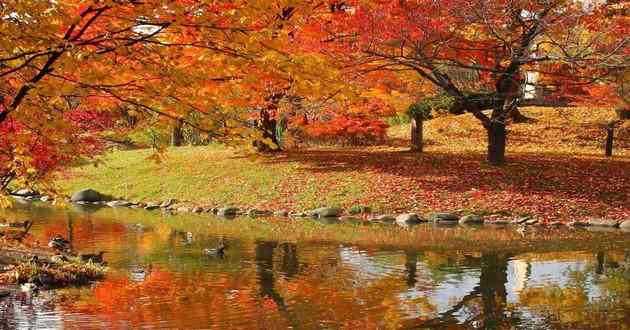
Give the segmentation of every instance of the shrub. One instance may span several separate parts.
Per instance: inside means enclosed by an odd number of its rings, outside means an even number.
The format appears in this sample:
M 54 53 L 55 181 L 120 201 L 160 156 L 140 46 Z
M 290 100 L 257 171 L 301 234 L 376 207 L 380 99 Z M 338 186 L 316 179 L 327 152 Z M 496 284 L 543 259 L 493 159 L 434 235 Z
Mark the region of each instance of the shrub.
M 383 144 L 385 142 L 388 125 L 381 120 L 360 118 L 344 116 L 336 116 L 327 121 L 319 121 L 303 127 L 303 139 L 308 142 L 327 144 L 333 144 L 359 146 Z

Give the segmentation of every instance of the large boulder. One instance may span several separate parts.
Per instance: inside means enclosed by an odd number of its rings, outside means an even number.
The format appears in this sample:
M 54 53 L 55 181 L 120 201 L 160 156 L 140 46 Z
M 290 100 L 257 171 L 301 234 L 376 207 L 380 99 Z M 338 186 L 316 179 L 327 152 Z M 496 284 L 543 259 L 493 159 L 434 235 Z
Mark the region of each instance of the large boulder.
M 100 193 L 92 189 L 85 189 L 75 192 L 71 197 L 71 201 L 74 202 L 97 202 L 102 201 L 106 198 Z
M 223 207 L 218 209 L 217 215 L 220 216 L 224 217 L 229 216 L 234 216 L 238 214 L 239 210 L 239 208 L 235 207 Z
M 452 213 L 437 212 L 433 213 L 429 213 L 427 217 L 430 222 L 457 222 L 459 219 L 459 217 Z
M 380 215 L 369 219 L 370 222 L 383 223 L 392 223 L 396 221 L 396 219 L 394 216 L 385 214 L 387 215 Z
M 459 223 L 462 224 L 482 224 L 484 221 L 482 217 L 478 215 L 470 214 L 472 215 L 466 215 L 459 219 Z
M 339 208 L 335 207 L 323 207 L 321 208 L 315 209 L 309 212 L 310 215 L 322 218 L 329 217 L 339 217 L 343 211 Z
M 616 227 L 619 225 L 618 221 L 614 220 L 606 219 L 591 219 L 587 221 L 590 226 L 607 227 Z
M 114 200 L 116 201 L 107 202 L 106 205 L 113 208 L 127 207 L 131 206 L 132 203 L 127 201 L 121 200 Z
M 27 188 L 23 188 L 13 192 L 12 194 L 16 196 L 25 197 L 37 196 L 38 194 L 38 193 L 32 190 Z
M 418 214 L 412 213 L 409 213 L 405 214 L 401 214 L 396 217 L 395 222 L 399 225 L 405 226 L 410 225 L 417 224 L 422 222 L 422 220 Z

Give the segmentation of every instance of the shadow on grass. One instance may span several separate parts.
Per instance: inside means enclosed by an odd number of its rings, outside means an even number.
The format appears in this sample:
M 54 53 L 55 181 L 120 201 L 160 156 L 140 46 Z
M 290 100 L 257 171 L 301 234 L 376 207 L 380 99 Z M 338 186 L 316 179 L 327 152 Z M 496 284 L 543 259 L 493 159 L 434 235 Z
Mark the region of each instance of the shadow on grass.
M 360 172 L 369 173 L 374 178 L 373 182 L 365 182 L 369 186 L 376 186 L 386 184 L 412 185 L 421 189 L 433 189 L 453 193 L 462 193 L 477 190 L 496 192 L 507 191 L 519 193 L 523 195 L 538 194 L 571 199 L 603 202 L 612 206 L 628 207 L 628 194 L 630 190 L 630 158 L 615 158 L 579 157 L 551 154 L 516 154 L 508 155 L 508 163 L 500 168 L 487 165 L 483 154 L 453 154 L 432 152 L 423 154 L 401 151 L 382 151 L 351 149 L 334 150 L 330 149 L 318 149 L 283 153 L 268 158 L 266 162 L 291 162 L 301 164 L 304 171 L 315 173 L 350 172 Z

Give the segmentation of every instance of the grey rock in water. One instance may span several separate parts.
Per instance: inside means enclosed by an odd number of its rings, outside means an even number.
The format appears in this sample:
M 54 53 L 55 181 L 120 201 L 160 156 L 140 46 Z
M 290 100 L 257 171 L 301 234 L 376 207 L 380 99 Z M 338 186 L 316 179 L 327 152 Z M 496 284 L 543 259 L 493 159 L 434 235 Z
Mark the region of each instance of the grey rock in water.
M 12 194 L 17 196 L 24 197 L 28 197 L 37 196 L 38 194 L 38 193 L 32 190 L 27 188 L 23 188 L 13 192 Z
M 321 207 L 323 208 L 318 208 L 308 212 L 310 215 L 322 218 L 325 217 L 339 217 L 343 211 L 339 208 L 335 207 Z
M 274 215 L 272 211 L 265 210 L 251 209 L 247 211 L 247 215 L 250 217 L 262 217 Z
M 396 221 L 396 219 L 394 216 L 386 214 L 387 215 L 380 215 L 369 219 L 370 222 L 387 223 L 392 223 Z
M 619 225 L 619 226 L 621 229 L 630 230 L 630 220 L 626 220 L 622 222 Z
M 538 224 L 539 220 L 537 219 L 530 219 L 525 222 L 525 225 L 534 225 Z
M 117 200 L 115 201 L 107 202 L 106 205 L 113 208 L 127 207 L 131 206 L 132 203 L 127 201 L 121 200 Z
M 484 222 L 482 217 L 478 215 L 466 215 L 459 219 L 459 223 L 462 224 L 480 224 Z
M 561 226 L 564 224 L 560 221 L 554 221 L 552 222 L 548 225 L 556 227 Z
M 102 201 L 104 200 L 104 196 L 100 193 L 99 192 L 92 189 L 85 189 L 74 193 L 71 198 L 72 203 L 73 202 L 97 202 Z
M 408 225 L 417 224 L 422 222 L 422 220 L 418 214 L 412 213 L 407 213 L 405 214 L 401 214 L 396 217 L 395 222 L 400 225 Z
M 524 224 L 532 219 L 531 218 L 530 216 L 523 216 L 525 217 L 521 217 L 512 221 L 511 224 L 517 225 Z
M 178 201 L 174 199 L 167 199 L 167 200 L 161 203 L 160 206 L 162 208 L 168 208 L 170 207 Z
M 238 214 L 239 212 L 239 208 L 235 207 L 221 207 L 223 208 L 219 208 L 217 214 L 219 216 L 225 217 L 226 216 L 234 216 Z
M 579 221 L 572 221 L 570 222 L 569 222 L 565 225 L 572 227 L 587 227 L 591 225 L 587 222 Z
M 433 213 L 429 213 L 427 217 L 430 222 L 454 222 L 459 220 L 458 216 L 452 213 L 440 212 L 435 212 Z
M 614 220 L 606 219 L 591 219 L 587 221 L 590 226 L 607 227 L 616 227 L 619 225 L 618 221 Z
M 160 208 L 160 203 L 156 202 L 148 202 L 144 208 L 146 210 L 154 210 Z
M 289 212 L 285 210 L 278 210 L 273 213 L 274 216 L 279 217 L 287 217 L 289 214 Z
M 196 213 L 200 213 L 204 212 L 204 209 L 201 207 L 197 207 L 193 208 L 192 212 Z
M 53 199 L 49 196 L 45 195 L 41 197 L 40 196 L 40 201 L 45 202 L 51 201 Z
M 191 212 L 191 209 L 189 207 L 181 206 L 183 207 L 179 207 L 175 210 L 179 213 L 184 213 Z

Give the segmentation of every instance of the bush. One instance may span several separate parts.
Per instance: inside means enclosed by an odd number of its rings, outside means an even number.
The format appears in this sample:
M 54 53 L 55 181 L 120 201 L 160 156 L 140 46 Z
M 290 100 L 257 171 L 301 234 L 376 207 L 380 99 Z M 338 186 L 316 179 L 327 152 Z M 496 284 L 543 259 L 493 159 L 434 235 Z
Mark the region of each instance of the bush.
M 448 113 L 450 108 L 455 104 L 455 98 L 447 94 L 443 93 L 436 96 L 432 97 L 425 98 L 411 105 L 406 112 L 408 117 L 411 117 L 417 113 L 422 113 L 425 120 L 433 118 L 433 113 L 437 112 L 441 114 Z
M 326 121 L 319 121 L 303 127 L 303 139 L 307 142 L 311 142 L 325 144 L 360 146 L 381 144 L 385 142 L 388 125 L 381 120 L 371 119 L 356 118 L 344 116 L 338 116 Z

